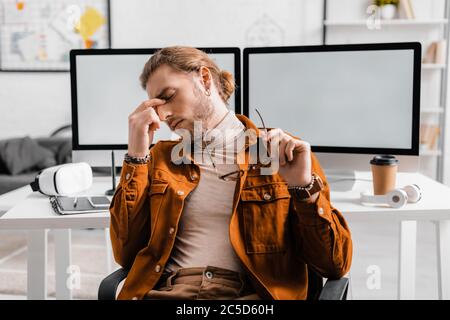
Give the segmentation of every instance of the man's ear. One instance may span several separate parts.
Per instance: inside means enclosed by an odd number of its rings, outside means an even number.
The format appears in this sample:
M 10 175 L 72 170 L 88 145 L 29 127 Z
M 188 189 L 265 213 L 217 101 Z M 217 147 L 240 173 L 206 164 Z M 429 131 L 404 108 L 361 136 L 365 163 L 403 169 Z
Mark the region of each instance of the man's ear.
M 200 80 L 206 91 L 207 90 L 211 90 L 211 88 L 212 76 L 210 71 L 207 67 L 203 66 L 201 66 L 199 70 L 199 72 Z

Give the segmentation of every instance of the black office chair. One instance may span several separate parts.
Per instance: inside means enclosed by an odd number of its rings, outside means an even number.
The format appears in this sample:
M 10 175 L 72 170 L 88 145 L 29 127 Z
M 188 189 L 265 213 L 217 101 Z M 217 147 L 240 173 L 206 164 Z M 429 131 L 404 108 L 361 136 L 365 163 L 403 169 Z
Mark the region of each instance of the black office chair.
M 336 280 L 327 280 L 324 286 L 323 283 L 323 278 L 320 276 L 310 268 L 308 268 L 308 287 L 307 300 L 346 300 L 348 287 L 349 283 L 349 279 L 344 277 Z M 117 288 L 120 282 L 125 279 L 129 271 L 125 269 L 118 269 L 104 279 L 102 281 L 99 288 L 98 295 L 98 300 L 115 300 Z

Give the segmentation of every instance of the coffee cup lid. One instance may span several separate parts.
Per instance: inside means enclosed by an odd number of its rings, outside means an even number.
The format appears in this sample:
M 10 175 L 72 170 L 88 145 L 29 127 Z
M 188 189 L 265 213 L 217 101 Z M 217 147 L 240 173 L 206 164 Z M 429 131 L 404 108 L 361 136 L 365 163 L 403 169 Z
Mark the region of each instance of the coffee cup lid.
M 394 165 L 398 164 L 399 160 L 394 157 L 396 156 L 390 155 L 375 155 L 372 160 L 371 158 L 370 164 L 377 165 Z

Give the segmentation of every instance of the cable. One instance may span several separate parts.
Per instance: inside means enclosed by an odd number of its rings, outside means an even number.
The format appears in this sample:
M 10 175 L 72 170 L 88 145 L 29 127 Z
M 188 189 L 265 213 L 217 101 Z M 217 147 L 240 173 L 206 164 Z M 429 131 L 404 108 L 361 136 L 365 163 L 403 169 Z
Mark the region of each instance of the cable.
M 332 182 L 349 181 L 366 181 L 371 182 L 374 180 L 370 179 L 366 179 L 352 178 L 345 178 L 341 179 L 335 179 L 337 180 L 328 179 L 329 184 L 330 183 Z

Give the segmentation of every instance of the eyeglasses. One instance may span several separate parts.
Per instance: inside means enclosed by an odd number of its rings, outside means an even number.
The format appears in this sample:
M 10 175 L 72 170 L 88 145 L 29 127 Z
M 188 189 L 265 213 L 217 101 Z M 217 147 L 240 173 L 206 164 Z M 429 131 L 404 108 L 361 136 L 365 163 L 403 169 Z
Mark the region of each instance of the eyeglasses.
M 262 129 L 264 132 L 266 138 L 268 135 L 268 130 L 262 117 L 259 111 L 255 108 L 255 110 L 259 117 L 261 121 L 262 125 Z M 270 155 L 267 149 L 266 150 L 266 155 L 264 155 L 270 159 Z M 270 142 L 269 138 L 266 143 L 270 143 Z M 263 143 L 262 145 L 264 145 Z
M 216 164 L 214 161 L 208 146 L 209 145 L 205 144 L 205 149 L 206 149 L 216 174 L 220 180 L 227 181 L 236 181 L 244 174 L 244 170 L 240 169 L 232 172 L 220 175 L 217 168 Z M 255 110 L 259 117 L 261 121 L 263 128 L 264 131 L 267 137 L 267 129 L 265 125 L 264 121 L 259 111 L 255 108 Z
M 261 121 L 263 128 L 263 129 L 267 135 L 267 129 L 265 125 L 265 123 L 259 111 L 257 111 L 259 110 L 255 108 L 255 110 L 259 117 Z
M 223 174 L 219 174 L 216 163 L 214 161 L 208 146 L 206 143 L 205 148 L 210 159 L 216 174 L 220 180 L 227 181 L 235 181 L 243 175 L 243 170 L 237 170 L 229 173 Z

